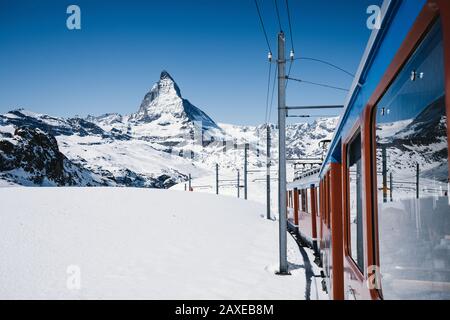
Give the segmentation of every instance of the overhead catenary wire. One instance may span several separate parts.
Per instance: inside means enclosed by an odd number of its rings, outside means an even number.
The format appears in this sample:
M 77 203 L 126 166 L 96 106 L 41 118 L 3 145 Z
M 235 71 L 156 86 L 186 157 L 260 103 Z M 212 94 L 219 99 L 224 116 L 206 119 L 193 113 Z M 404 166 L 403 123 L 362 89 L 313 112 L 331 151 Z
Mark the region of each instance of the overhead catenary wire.
M 290 80 L 302 83 L 318 86 L 324 87 L 337 90 L 344 91 L 348 92 L 350 90 L 343 88 L 334 86 L 326 84 L 319 83 L 305 80 L 293 78 L 289 77 Z
M 256 7 L 260 22 L 261 26 L 266 42 L 269 52 L 269 54 L 272 54 L 272 52 L 270 44 L 264 24 L 262 17 L 257 0 L 254 0 L 255 5 Z
M 257 0 L 254 0 L 261 27 L 269 52 L 268 54 L 269 56 L 269 68 L 268 83 L 267 88 L 266 103 L 265 122 L 268 123 L 268 117 L 271 117 L 268 115 L 269 111 L 269 97 L 270 91 L 271 71 L 272 68 L 271 63 L 272 51 L 264 23 L 259 6 Z M 273 99 L 273 92 L 272 94 L 272 101 Z
M 276 11 L 277 18 L 279 27 L 279 31 L 282 32 L 282 28 L 280 16 L 277 0 L 274 0 L 274 3 Z
M 270 105 L 269 110 L 268 122 L 270 122 L 273 106 L 274 97 L 275 91 L 276 78 L 278 69 L 278 65 L 277 63 L 275 70 L 273 79 L 273 83 L 271 97 L 271 101 Z
M 297 57 L 299 58 L 294 58 L 291 60 L 295 61 L 302 60 L 306 60 L 313 61 L 325 64 L 334 68 L 345 73 L 346 74 L 351 77 L 354 78 L 355 76 L 354 74 L 332 63 L 324 60 L 315 58 L 307 57 Z M 273 63 L 277 63 L 277 61 L 273 61 Z
M 294 61 L 290 60 L 289 66 L 288 70 L 287 77 L 285 85 L 285 88 L 287 88 L 289 81 L 290 73 L 291 75 L 292 63 Z
M 291 71 L 294 58 L 295 51 L 293 39 L 292 25 L 291 20 L 289 4 L 288 0 L 285 0 L 287 13 L 288 18 L 288 22 L 290 38 L 291 45 L 290 60 L 288 72 L 288 77 L 290 76 Z M 287 88 L 289 81 L 289 79 L 287 79 L 287 80 L 285 84 L 285 88 Z
M 286 4 L 287 13 L 288 19 L 289 32 L 290 34 L 291 48 L 292 52 L 295 52 L 293 38 L 292 26 L 290 12 L 289 4 L 289 0 L 285 0 Z
M 330 62 L 320 59 L 308 57 L 299 57 L 297 58 L 292 59 L 295 60 L 308 60 L 317 62 L 325 64 L 332 67 L 345 73 L 353 78 L 355 77 L 355 75 L 348 71 Z

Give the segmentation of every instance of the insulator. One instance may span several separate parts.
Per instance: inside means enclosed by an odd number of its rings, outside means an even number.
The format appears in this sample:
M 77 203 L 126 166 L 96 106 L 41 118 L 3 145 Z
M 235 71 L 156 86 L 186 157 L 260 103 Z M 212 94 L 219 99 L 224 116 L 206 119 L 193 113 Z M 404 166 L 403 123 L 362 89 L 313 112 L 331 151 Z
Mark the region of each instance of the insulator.
M 268 55 L 268 59 L 270 63 L 272 60 L 272 52 L 269 52 Z
M 290 60 L 293 60 L 294 58 L 294 52 L 292 49 L 290 52 Z

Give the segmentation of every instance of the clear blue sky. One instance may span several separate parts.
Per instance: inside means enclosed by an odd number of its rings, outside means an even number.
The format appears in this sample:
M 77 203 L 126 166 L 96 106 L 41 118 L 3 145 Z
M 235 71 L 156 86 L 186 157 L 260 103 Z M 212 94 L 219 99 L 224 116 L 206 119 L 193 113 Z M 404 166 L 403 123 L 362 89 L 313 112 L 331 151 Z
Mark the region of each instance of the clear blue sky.
M 261 29 L 253 0 L 117 0 L 113 1 L 87 0 L 0 0 L 0 113 L 21 107 L 34 111 L 59 116 L 71 116 L 115 112 L 126 114 L 137 110 L 144 95 L 158 78 L 161 70 L 166 69 L 178 83 L 184 96 L 218 122 L 242 124 L 258 124 L 264 122 L 268 67 L 267 60 L 267 48 Z M 371 31 L 366 28 L 366 8 L 372 4 L 380 4 L 382 0 L 289 0 L 296 55 L 327 60 L 355 73 Z M 289 83 L 287 99 L 289 105 L 343 103 L 346 93 L 298 83 Z M 313 62 L 298 61 L 293 66 L 291 75 L 302 79 L 346 87 L 350 86 L 352 79 L 343 73 Z M 277 22 L 273 0 L 258 0 L 274 51 L 276 47 Z M 82 29 L 71 31 L 66 28 L 66 7 L 71 4 L 80 5 Z M 285 0 L 278 0 L 284 31 L 288 32 Z M 275 110 L 271 118 L 275 122 Z

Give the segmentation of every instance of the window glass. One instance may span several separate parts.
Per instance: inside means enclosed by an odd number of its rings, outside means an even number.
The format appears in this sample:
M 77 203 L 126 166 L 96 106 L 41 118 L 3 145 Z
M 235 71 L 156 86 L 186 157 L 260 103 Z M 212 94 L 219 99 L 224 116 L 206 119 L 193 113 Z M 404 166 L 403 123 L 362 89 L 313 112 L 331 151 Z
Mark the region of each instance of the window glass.
M 326 201 L 326 206 L 325 221 L 327 226 L 330 227 L 329 219 L 330 207 L 330 195 L 329 178 L 329 173 L 327 173 L 326 184 L 326 190 L 327 194 Z
M 379 260 L 382 283 L 382 294 L 384 299 L 450 299 L 450 205 L 448 193 L 448 145 L 444 82 L 444 59 L 441 24 L 439 20 L 412 56 L 376 108 L 376 155 L 379 245 Z
M 361 190 L 362 185 L 361 166 L 361 137 L 359 133 L 349 146 L 348 155 L 348 165 L 349 197 L 349 227 L 350 250 L 351 256 L 358 266 L 360 270 L 364 273 L 364 261 L 363 238 L 363 218 Z
M 306 201 L 307 201 L 305 189 L 303 189 L 301 190 L 302 194 L 302 211 L 305 212 L 306 212 Z
M 307 201 L 306 206 L 307 208 L 306 212 L 310 213 L 312 212 L 311 199 L 312 201 L 311 194 L 311 189 L 310 188 L 306 189 L 307 191 Z
M 287 195 L 287 216 L 288 220 L 293 220 L 294 218 L 294 211 L 292 206 L 291 205 L 291 201 L 292 191 L 290 190 L 288 190 Z
M 299 211 L 302 211 L 302 200 L 303 202 L 302 190 L 300 190 L 302 189 L 298 190 L 298 197 L 299 201 L 298 199 L 299 203 L 298 201 L 299 205 Z
M 324 198 L 325 201 L 324 202 L 323 211 L 324 221 L 325 225 L 327 223 L 328 209 L 328 195 L 329 197 L 328 190 L 328 173 L 325 178 L 323 186 Z

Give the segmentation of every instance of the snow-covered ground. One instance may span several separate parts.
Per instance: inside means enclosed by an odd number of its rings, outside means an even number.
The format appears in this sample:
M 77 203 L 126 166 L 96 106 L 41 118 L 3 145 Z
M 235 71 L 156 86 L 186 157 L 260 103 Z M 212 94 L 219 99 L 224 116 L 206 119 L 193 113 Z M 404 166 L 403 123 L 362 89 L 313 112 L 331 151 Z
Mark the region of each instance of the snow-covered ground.
M 298 247 L 292 238 L 288 237 L 288 253 L 292 276 L 275 276 L 278 257 L 278 222 L 264 219 L 265 211 L 264 205 L 251 201 L 202 193 L 166 190 L 123 188 L 43 188 L 3 187 L 0 191 L 1 206 L 0 223 L 0 299 L 119 299 L 304 299 L 308 294 L 312 300 L 328 298 L 320 288 L 320 278 L 304 271 L 309 261 L 303 261 Z M 320 272 L 312 262 L 314 275 Z M 307 250 L 307 257 L 313 261 L 312 253 Z
M 248 185 L 247 196 L 248 200 L 257 202 L 261 204 L 265 207 L 267 200 L 267 189 L 266 169 L 255 169 L 259 172 L 250 172 L 248 175 Z M 219 195 L 237 198 L 238 194 L 237 185 L 237 172 L 230 170 L 219 170 Z M 191 184 L 194 192 L 207 193 L 216 194 L 216 176 L 215 175 L 207 175 L 192 179 Z M 271 216 L 273 217 L 278 215 L 278 184 L 277 175 L 272 168 L 271 179 Z M 243 173 L 240 171 L 240 187 L 239 196 L 242 200 L 244 197 L 244 182 Z M 188 186 L 188 182 L 182 182 L 172 187 L 171 190 L 183 190 Z

